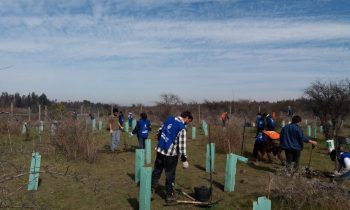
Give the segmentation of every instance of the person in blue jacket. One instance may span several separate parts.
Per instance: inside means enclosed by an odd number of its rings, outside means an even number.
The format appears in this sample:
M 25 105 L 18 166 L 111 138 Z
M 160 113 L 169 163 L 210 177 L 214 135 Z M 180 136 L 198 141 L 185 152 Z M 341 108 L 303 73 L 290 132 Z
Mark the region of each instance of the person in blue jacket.
M 152 179 L 151 183 L 152 189 L 152 198 L 155 191 L 158 186 L 159 179 L 163 170 L 165 171 L 165 182 L 166 198 L 166 202 L 176 202 L 177 196 L 174 191 L 175 181 L 175 176 L 176 168 L 178 161 L 179 155 L 185 169 L 189 167 L 189 164 L 187 159 L 186 144 L 186 127 L 184 126 L 193 121 L 193 117 L 190 111 L 184 111 L 180 116 L 176 117 L 172 116 L 168 116 L 161 127 L 159 128 L 157 136 L 158 140 L 158 144 L 156 148 L 157 153 L 152 174 Z
M 302 149 L 303 149 L 303 143 L 309 143 L 313 145 L 313 147 L 317 145 L 317 142 L 309 139 L 308 137 L 304 135 L 303 131 L 299 124 L 301 121 L 301 117 L 297 115 L 293 116 L 291 124 L 287 125 L 281 129 L 280 140 L 281 148 L 285 151 L 286 161 L 286 165 L 289 172 L 291 171 L 292 167 L 292 163 L 294 163 L 294 169 L 298 169 L 299 165 L 299 161 Z
M 133 119 L 132 113 L 133 112 L 129 111 L 128 116 L 128 122 L 130 129 L 132 127 L 132 123 Z
M 150 120 L 147 119 L 147 114 L 144 112 L 143 111 L 140 115 L 140 120 L 138 121 L 137 122 L 136 126 L 132 132 L 132 134 L 136 134 L 139 142 L 139 149 L 144 149 L 145 147 L 145 141 L 148 137 L 151 130 L 151 124 Z
M 257 135 L 264 130 L 265 124 L 264 118 L 260 112 L 258 114 L 257 112 L 256 123 L 256 129 L 257 127 L 256 135 Z
M 266 113 L 267 114 L 264 114 L 266 121 L 266 126 L 267 126 L 266 130 L 269 131 L 274 131 L 275 129 L 275 122 L 271 115 Z

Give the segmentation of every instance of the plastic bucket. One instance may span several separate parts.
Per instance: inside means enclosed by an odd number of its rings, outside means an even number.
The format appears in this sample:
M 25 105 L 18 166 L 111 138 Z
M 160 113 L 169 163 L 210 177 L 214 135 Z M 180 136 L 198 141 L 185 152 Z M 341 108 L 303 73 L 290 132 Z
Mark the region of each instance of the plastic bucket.
M 205 186 L 202 186 L 198 187 L 194 187 L 195 194 L 198 201 L 202 202 L 206 202 L 210 199 L 211 193 L 211 189 Z
M 334 140 L 326 140 L 326 143 L 328 151 L 330 152 L 335 149 L 334 142 Z

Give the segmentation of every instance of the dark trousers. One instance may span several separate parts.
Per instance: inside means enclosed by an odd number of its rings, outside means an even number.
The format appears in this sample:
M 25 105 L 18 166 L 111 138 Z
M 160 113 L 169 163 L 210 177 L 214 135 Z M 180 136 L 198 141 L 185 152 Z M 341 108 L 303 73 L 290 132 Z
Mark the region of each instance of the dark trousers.
M 256 140 L 254 144 L 253 153 L 253 155 L 256 159 L 261 160 L 262 160 L 263 156 L 264 155 L 266 151 L 265 152 L 266 148 L 266 142 L 261 142 Z M 260 156 L 259 154 L 260 152 Z
M 175 176 L 176 168 L 178 160 L 178 156 L 167 156 L 160 154 L 162 153 L 157 153 L 157 154 L 152 175 L 152 181 L 151 185 L 154 190 L 158 185 L 159 180 L 161 176 L 161 174 L 164 168 L 166 178 L 165 182 L 166 192 L 167 195 L 171 195 L 174 191 L 175 180 Z
M 293 161 L 295 163 L 294 168 L 296 168 L 297 169 L 299 165 L 299 161 L 301 152 L 300 150 L 292 149 L 283 149 L 285 150 L 286 160 L 287 167 L 290 168 Z

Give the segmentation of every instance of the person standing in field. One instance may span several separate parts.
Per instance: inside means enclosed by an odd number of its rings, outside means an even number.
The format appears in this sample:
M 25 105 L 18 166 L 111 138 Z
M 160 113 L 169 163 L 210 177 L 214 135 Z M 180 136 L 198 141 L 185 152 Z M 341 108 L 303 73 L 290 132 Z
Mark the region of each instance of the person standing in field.
M 147 119 L 147 114 L 144 112 L 143 111 L 140 115 L 140 120 L 138 121 L 137 122 L 136 126 L 132 132 L 132 134 L 137 134 L 137 136 L 139 143 L 139 149 L 144 149 L 145 147 L 145 141 L 148 137 L 151 130 L 151 124 L 150 120 Z
M 177 200 L 177 196 L 174 191 L 175 183 L 175 174 L 179 155 L 183 164 L 183 168 L 188 168 L 189 164 L 187 159 L 186 146 L 186 129 L 185 125 L 189 124 L 194 119 L 190 111 L 184 111 L 180 116 L 176 117 L 172 116 L 168 116 L 158 131 L 158 144 L 156 148 L 157 153 L 156 158 L 154 165 L 154 169 L 152 173 L 152 180 L 151 184 L 152 188 L 152 195 L 153 195 L 158 185 L 161 174 L 164 168 L 165 174 L 166 201 L 167 203 L 174 202 Z
M 114 152 L 115 152 L 116 149 L 121 137 L 121 130 L 123 130 L 123 127 L 119 122 L 118 114 L 119 112 L 117 108 L 115 108 L 113 109 L 113 113 L 110 117 L 109 122 L 109 126 L 111 137 L 111 151 Z
M 222 126 L 225 127 L 226 127 L 226 123 L 229 119 L 228 112 L 224 112 L 221 114 Z
M 260 112 L 258 114 L 257 112 L 256 123 L 256 129 L 257 127 L 256 135 L 257 135 L 263 131 L 265 126 L 265 123 L 264 118 Z
M 275 122 L 271 115 L 266 113 L 262 116 L 265 116 L 267 129 L 265 130 L 270 131 L 274 131 L 275 129 Z
M 119 114 L 119 119 L 118 117 L 119 121 L 119 124 L 122 126 L 124 126 L 124 116 L 122 111 L 120 111 Z
M 280 135 L 280 140 L 281 148 L 285 151 L 286 161 L 286 165 L 289 173 L 290 172 L 291 172 L 293 162 L 294 164 L 294 169 L 298 171 L 300 157 L 302 149 L 303 149 L 303 143 L 309 143 L 313 145 L 314 148 L 317 144 L 317 142 L 309 139 L 308 137 L 304 135 L 302 128 L 299 125 L 301 121 L 302 120 L 300 116 L 296 115 L 292 117 L 292 121 L 291 124 L 289 124 L 282 128 Z
M 133 120 L 132 116 L 132 112 L 130 111 L 129 110 L 128 117 L 129 128 L 132 128 L 132 120 Z

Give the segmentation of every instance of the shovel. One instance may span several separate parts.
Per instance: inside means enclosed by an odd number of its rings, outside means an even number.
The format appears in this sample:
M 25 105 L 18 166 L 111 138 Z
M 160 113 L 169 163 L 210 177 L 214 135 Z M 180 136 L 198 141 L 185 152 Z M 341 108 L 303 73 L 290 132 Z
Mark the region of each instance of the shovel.
M 315 147 L 316 146 L 312 145 L 312 148 L 310 153 L 308 165 L 306 169 L 306 171 L 310 173 L 311 171 L 310 166 L 312 157 L 312 153 Z

